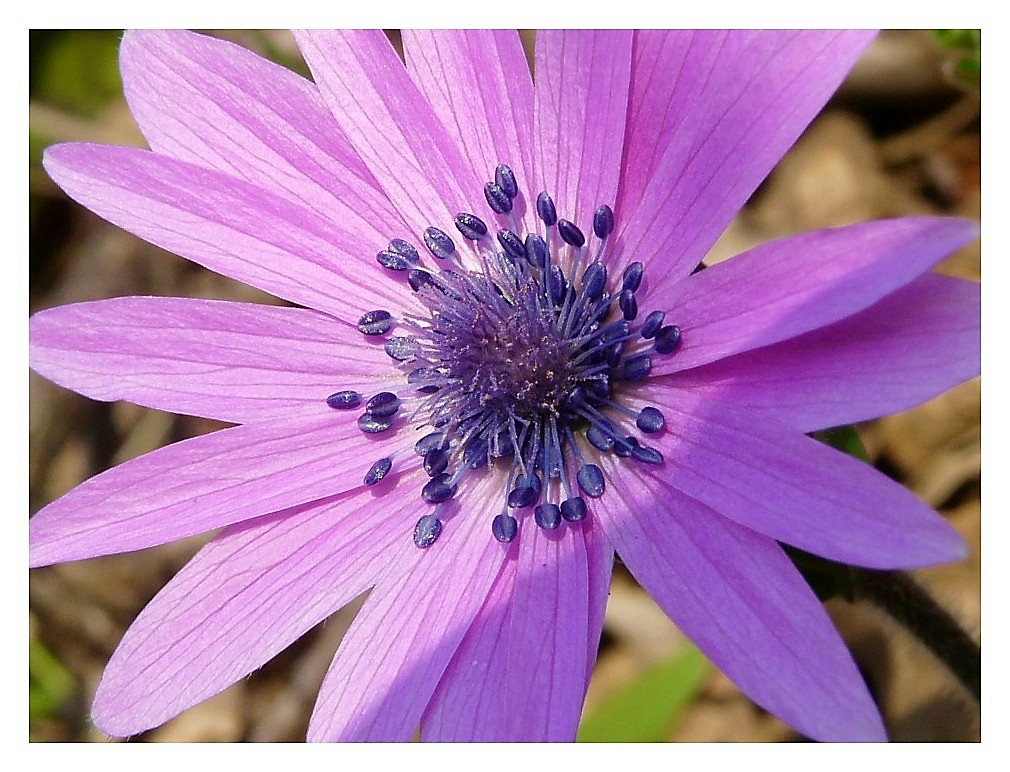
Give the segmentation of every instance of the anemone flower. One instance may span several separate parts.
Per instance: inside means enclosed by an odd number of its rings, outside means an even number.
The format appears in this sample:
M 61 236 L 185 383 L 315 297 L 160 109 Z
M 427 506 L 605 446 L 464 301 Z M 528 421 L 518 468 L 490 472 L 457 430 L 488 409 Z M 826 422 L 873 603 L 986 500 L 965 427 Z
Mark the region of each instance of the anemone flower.
M 42 310 L 30 322 L 31 367 L 85 396 L 223 420 L 236 426 L 171 445 L 101 473 L 39 511 L 29 522 L 32 567 L 139 549 L 221 529 L 145 608 L 105 669 L 92 710 L 98 728 L 123 737 L 154 727 L 241 679 L 358 595 L 371 591 L 329 667 L 307 732 L 310 740 L 408 740 L 527 741 L 573 740 L 597 649 L 615 552 L 681 629 L 753 700 L 814 740 L 883 740 L 885 728 L 847 649 L 781 544 L 858 566 L 896 570 L 958 559 L 966 547 L 942 517 L 871 467 L 811 439 L 807 433 L 911 407 L 979 372 L 979 286 L 928 272 L 933 264 L 977 235 L 976 224 L 944 218 L 909 218 L 860 224 L 778 240 L 701 271 L 698 264 L 752 192 L 824 104 L 872 36 L 862 32 L 541 32 L 536 38 L 534 79 L 515 32 L 405 32 L 405 64 L 379 32 L 304 32 L 296 36 L 314 83 L 229 43 L 191 33 L 127 33 L 120 56 L 127 101 L 152 150 L 85 144 L 51 146 L 43 159 L 49 175 L 77 202 L 139 237 L 290 303 L 273 306 L 181 298 L 123 297 Z

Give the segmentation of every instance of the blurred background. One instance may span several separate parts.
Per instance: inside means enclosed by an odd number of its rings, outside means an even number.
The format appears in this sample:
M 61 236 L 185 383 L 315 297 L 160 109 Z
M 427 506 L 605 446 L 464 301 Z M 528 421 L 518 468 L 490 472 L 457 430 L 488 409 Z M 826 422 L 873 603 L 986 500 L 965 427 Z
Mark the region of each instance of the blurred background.
M 924 213 L 980 218 L 980 141 L 979 36 L 977 30 L 886 31 L 877 38 L 831 103 L 761 187 L 708 257 L 710 263 L 783 235 L 877 218 Z M 120 295 L 178 295 L 271 303 L 278 301 L 140 241 L 69 201 L 42 171 L 43 147 L 68 140 L 145 146 L 123 101 L 116 62 L 121 31 L 59 31 L 30 32 L 30 310 Z M 591 741 L 792 741 L 804 739 L 744 697 L 696 651 L 619 564 L 579 739 Z M 30 579 L 30 739 L 37 742 L 109 740 L 89 722 L 88 709 L 103 668 L 131 620 L 206 539 L 197 538 L 151 550 L 34 570 Z M 969 560 L 915 574 L 977 641 L 980 628 L 980 394 L 978 381 L 967 383 L 918 408 L 856 427 L 873 464 L 948 517 L 973 548 Z M 124 403 L 97 404 L 30 375 L 30 507 L 32 513 L 85 479 L 113 465 L 180 439 L 222 427 L 216 422 L 152 411 Z M 874 607 L 833 599 L 827 605 L 882 709 L 893 741 L 978 741 L 979 706 L 923 647 Z M 135 741 L 300 741 L 324 673 L 356 607 L 344 609 L 244 681 Z M 279 31 L 211 31 L 306 73 L 290 35 Z M 981 247 L 975 242 L 944 261 L 938 271 L 979 281 Z

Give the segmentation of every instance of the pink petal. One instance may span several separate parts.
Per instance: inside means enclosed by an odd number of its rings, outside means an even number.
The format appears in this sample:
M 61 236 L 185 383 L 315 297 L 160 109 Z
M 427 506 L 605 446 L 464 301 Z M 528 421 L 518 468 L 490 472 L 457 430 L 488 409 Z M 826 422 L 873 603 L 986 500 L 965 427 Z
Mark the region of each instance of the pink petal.
M 632 34 L 630 30 L 596 31 L 592 30 L 564 31 L 538 31 L 536 47 L 535 85 L 535 141 L 538 187 L 535 194 L 544 189 L 552 196 L 560 217 L 573 221 L 588 235 L 592 232 L 593 212 L 602 204 L 613 205 L 616 201 L 621 168 L 631 65 Z
M 449 665 L 422 719 L 422 739 L 434 741 L 525 742 L 570 741 L 574 739 L 599 639 L 603 607 L 609 588 L 611 550 L 602 548 L 598 529 L 592 525 L 565 527 L 557 532 L 542 531 L 528 517 L 522 525 L 517 555 L 504 566 L 477 617 Z
M 749 412 L 710 401 L 705 395 L 670 387 L 656 394 L 656 403 L 665 415 L 667 430 L 653 442 L 666 459 L 652 479 L 667 481 L 680 491 L 742 525 L 802 549 L 844 563 L 882 569 L 912 568 L 960 559 L 966 555 L 966 546 L 958 534 L 946 521 L 907 490 L 868 465 L 769 419 L 758 420 Z
M 375 253 L 387 245 L 390 231 L 406 228 L 332 117 L 312 82 L 237 45 L 185 31 L 127 31 L 119 55 L 125 90 L 130 109 L 154 152 L 238 177 L 315 212 L 321 218 L 334 222 L 361 241 L 360 259 L 370 263 Z
M 980 289 L 978 284 L 929 273 L 863 311 L 831 325 L 764 348 L 756 349 L 684 372 L 648 382 L 642 392 L 644 398 L 671 385 L 745 408 L 752 414 L 786 424 L 805 432 L 866 420 L 910 408 L 980 374 Z
M 739 45 L 739 36 L 753 33 L 718 30 L 635 30 L 628 114 L 624 148 L 624 168 L 621 175 L 620 192 L 615 210 L 623 217 L 630 218 L 650 181 L 661 158 L 671 142 L 685 141 L 677 132 L 691 111 L 698 108 L 697 100 Z
M 838 321 L 866 308 L 913 280 L 953 250 L 977 237 L 978 225 L 962 219 L 924 217 L 872 222 L 803 234 L 764 244 L 730 260 L 712 266 L 664 290 L 648 290 L 649 305 L 667 310 L 667 319 L 683 329 L 683 344 L 674 356 L 655 356 L 652 372 L 657 375 L 688 369 L 734 354 L 778 342 Z
M 820 603 L 775 542 L 728 521 L 667 485 L 652 489 L 631 480 L 602 498 L 592 514 L 599 517 L 607 535 L 635 577 L 700 649 L 753 700 L 812 739 L 824 741 L 881 741 L 886 739 L 880 717 L 855 665 Z
M 30 562 L 31 567 L 139 549 L 169 542 L 358 488 L 371 460 L 372 444 L 363 436 L 353 415 L 340 414 L 323 405 L 318 412 L 226 429 L 173 444 L 124 463 L 91 478 L 41 510 L 29 520 Z
M 93 716 L 100 729 L 114 736 L 130 736 L 158 725 L 229 686 L 269 660 L 326 617 L 368 589 L 411 532 L 418 512 L 424 505 L 414 493 L 417 480 L 406 480 L 394 488 L 384 488 L 380 498 L 357 492 L 233 526 L 203 548 L 149 604 L 131 626 L 107 666 L 95 698 Z
M 439 118 L 407 74 L 405 67 L 381 31 L 296 31 L 296 40 L 335 119 L 392 203 L 396 206 L 416 238 L 431 224 L 445 230 L 458 212 L 473 210 L 473 197 L 480 196 L 483 184 L 463 157 L 462 149 L 445 131 Z M 393 234 L 389 236 L 409 238 L 411 234 Z
M 401 308 L 411 293 L 381 274 L 381 268 L 362 268 L 361 254 L 366 248 L 356 237 L 301 206 L 238 179 L 138 149 L 84 144 L 50 146 L 42 160 L 48 173 L 72 198 L 111 222 L 148 241 L 220 273 L 296 303 L 321 310 L 353 324 L 363 312 L 379 308 Z
M 660 140 L 667 144 L 640 199 L 627 201 L 619 216 L 623 261 L 658 259 L 663 265 L 657 287 L 660 291 L 677 282 L 697 265 L 743 204 L 830 97 L 872 37 L 872 32 L 818 31 L 744 31 L 732 33 L 725 43 L 716 35 L 700 42 L 721 49 L 708 70 L 692 69 L 688 86 L 678 95 L 687 101 L 684 111 L 663 122 Z M 710 51 L 698 50 L 698 62 L 712 62 Z M 658 106 L 645 108 L 645 120 L 665 106 L 661 100 Z M 655 143 L 647 140 L 643 152 L 655 154 Z M 628 144 L 629 159 L 639 153 L 634 144 Z M 713 76 L 699 87 L 698 78 Z M 641 136 L 636 125 L 631 138 Z
M 126 297 L 60 307 L 39 312 L 29 321 L 30 366 L 42 375 L 85 396 L 104 401 L 125 400 L 157 409 L 239 423 L 277 417 L 313 405 L 320 406 L 329 394 L 345 389 L 374 391 L 381 374 L 389 370 L 388 358 L 380 345 L 370 345 L 357 330 L 322 314 L 308 310 L 182 298 Z
M 520 189 L 529 195 L 532 188 L 533 85 L 528 63 L 519 38 L 514 30 L 402 30 L 407 70 L 457 146 L 466 150 L 464 157 L 470 163 L 476 180 L 492 179 L 496 164 L 506 163 L 514 170 Z M 485 206 L 478 191 L 474 191 L 475 201 L 471 206 Z
M 502 484 L 497 478 L 488 476 L 457 496 L 439 540 L 425 550 L 418 549 L 409 539 L 369 597 L 341 645 L 323 683 L 307 734 L 310 741 L 406 741 L 411 737 L 438 682 L 487 595 L 505 559 L 506 549 L 493 538 L 484 501 Z

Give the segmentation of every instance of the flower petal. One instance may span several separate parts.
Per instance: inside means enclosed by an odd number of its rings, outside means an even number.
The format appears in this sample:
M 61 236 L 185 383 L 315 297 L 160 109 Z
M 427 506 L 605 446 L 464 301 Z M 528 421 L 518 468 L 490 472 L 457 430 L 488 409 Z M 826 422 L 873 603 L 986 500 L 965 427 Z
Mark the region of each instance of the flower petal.
M 403 306 L 412 293 L 390 281 L 362 281 L 361 253 L 366 247 L 353 235 L 300 206 L 236 178 L 134 148 L 67 143 L 48 148 L 42 161 L 49 174 L 72 198 L 113 223 L 150 242 L 218 272 L 295 303 L 324 311 L 351 324 L 366 310 Z
M 980 374 L 980 286 L 976 283 L 929 273 L 863 311 L 831 325 L 767 347 L 754 350 L 644 384 L 642 394 L 646 399 L 669 384 L 743 407 L 756 416 L 768 418 L 806 432 L 866 420 L 910 408 Z
M 667 311 L 667 317 L 683 329 L 683 343 L 675 355 L 654 358 L 652 373 L 658 375 L 692 368 L 730 355 L 776 343 L 832 323 L 864 309 L 913 280 L 958 247 L 977 237 L 978 225 L 963 219 L 917 217 L 867 223 L 803 234 L 761 245 L 735 258 L 712 266 L 665 290 L 649 290 L 649 300 Z
M 735 31 L 707 71 L 693 70 L 690 87 L 681 92 L 688 99 L 685 112 L 662 123 L 666 146 L 640 199 L 627 201 L 617 236 L 622 236 L 624 261 L 656 259 L 663 263 L 657 290 L 676 284 L 698 264 L 743 204 L 830 97 L 874 34 L 866 31 Z M 715 35 L 704 42 L 722 47 L 722 40 Z M 709 52 L 700 50 L 700 61 L 712 62 Z M 699 89 L 696 79 L 712 74 Z M 647 108 L 645 118 L 664 107 Z M 634 145 L 628 145 L 629 158 L 638 152 Z
M 632 34 L 630 30 L 584 30 L 570 31 L 542 30 L 537 34 L 535 78 L 535 140 L 538 191 L 547 191 L 555 201 L 559 215 L 576 223 L 587 235 L 591 233 L 594 211 L 602 204 L 613 205 L 616 201 L 621 170 L 631 65 Z
M 324 405 L 320 415 L 287 416 L 281 419 L 230 428 L 179 442 L 126 462 L 88 480 L 38 512 L 29 521 L 31 567 L 139 549 L 176 540 L 341 493 L 360 486 L 364 471 L 361 460 L 369 445 L 352 416 L 337 414 Z
M 362 242 L 360 258 L 368 261 L 389 242 L 388 232 L 406 228 L 332 117 L 314 85 L 302 77 L 239 46 L 207 36 L 181 31 L 138 30 L 126 32 L 119 54 L 126 98 L 137 122 L 154 152 L 238 177 L 315 212 L 321 218 L 335 222 Z
M 421 551 L 408 539 L 386 575 L 381 578 L 344 639 L 326 675 L 309 727 L 309 741 L 407 741 L 414 732 L 434 689 L 485 598 L 504 561 L 507 550 L 492 537 L 483 504 L 500 482 L 492 475 L 457 496 L 438 542 Z
M 739 44 L 739 36 L 752 33 L 723 30 L 635 30 L 627 123 L 624 147 L 624 168 L 621 176 L 620 193 L 614 210 L 629 219 L 655 173 L 657 165 L 671 142 L 685 140 L 679 136 L 678 130 L 692 111 L 698 108 L 697 101 L 713 78 L 733 55 L 734 46 Z
M 775 542 L 726 520 L 665 484 L 660 491 L 632 482 L 603 497 L 593 514 L 601 519 L 606 534 L 634 576 L 689 638 L 732 680 L 757 703 L 812 739 L 823 741 L 885 741 L 881 719 L 855 665 L 822 606 Z
M 445 228 L 456 214 L 472 209 L 472 196 L 479 195 L 483 185 L 464 159 L 462 150 L 446 132 L 422 93 L 418 90 L 384 34 L 379 31 L 296 31 L 295 37 L 330 110 L 359 155 L 415 234 L 420 234 L 430 225 Z
M 385 485 L 380 498 L 358 492 L 344 495 L 230 527 L 201 550 L 148 605 L 130 627 L 105 670 L 95 698 L 93 716 L 98 727 L 113 736 L 127 737 L 158 725 L 226 688 L 269 660 L 326 617 L 367 590 L 395 554 L 422 504 L 416 497 Z M 396 487 L 413 489 L 413 480 Z
M 666 418 L 667 430 L 653 442 L 666 459 L 653 478 L 666 480 L 678 490 L 744 526 L 810 552 L 847 564 L 886 569 L 913 568 L 964 558 L 967 546 L 951 525 L 911 493 L 870 466 L 770 419 L 758 420 L 748 411 L 712 402 L 704 395 L 669 387 L 655 400 Z
M 475 179 L 492 179 L 497 164 L 506 163 L 514 170 L 520 191 L 531 191 L 533 131 L 533 85 L 528 63 L 516 30 L 402 30 L 407 70 L 457 145 L 466 149 L 465 159 L 470 162 Z
M 329 394 L 342 389 L 372 390 L 389 362 L 381 346 L 367 344 L 356 330 L 325 315 L 307 310 L 184 298 L 125 297 L 47 309 L 30 318 L 30 366 L 45 377 L 88 397 L 104 401 L 125 400 L 157 409 L 239 423 L 278 417 L 312 404 L 321 405 Z
M 550 533 L 537 527 L 528 519 L 522 526 L 516 559 L 507 562 L 444 675 L 422 719 L 422 739 L 429 741 L 527 742 L 572 741 L 576 732 L 601 630 L 602 611 L 609 588 L 611 550 L 604 548 L 597 526 L 587 523 Z

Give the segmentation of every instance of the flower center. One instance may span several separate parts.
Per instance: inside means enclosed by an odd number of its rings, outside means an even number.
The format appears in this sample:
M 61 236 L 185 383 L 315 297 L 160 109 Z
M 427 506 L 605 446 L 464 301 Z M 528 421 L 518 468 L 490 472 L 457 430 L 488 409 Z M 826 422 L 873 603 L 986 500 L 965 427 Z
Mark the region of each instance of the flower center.
M 510 167 L 500 164 L 484 189 L 486 201 L 504 226 L 492 237 L 485 222 L 473 214 L 460 213 L 453 222 L 466 244 L 465 256 L 446 232 L 431 226 L 423 233 L 423 242 L 437 267 L 425 266 L 416 246 L 396 238 L 375 259 L 387 272 L 404 275 L 426 311 L 419 316 L 375 310 L 362 315 L 357 326 L 365 336 L 385 336 L 396 326 L 398 334 L 386 337 L 385 350 L 406 376 L 402 388 L 366 396 L 354 391 L 338 391 L 326 400 L 334 410 L 364 407 L 357 424 L 364 433 L 382 434 L 406 425 L 430 430 L 423 437 L 374 462 L 363 478 L 368 486 L 380 483 L 399 456 L 418 457 L 428 479 L 419 494 L 434 509 L 417 522 L 413 538 L 419 548 L 430 546 L 441 534 L 445 503 L 455 495 L 459 481 L 468 473 L 498 466 L 508 471 L 498 511 L 491 523 L 492 535 L 505 544 L 516 538 L 524 511 L 531 509 L 537 526 L 549 530 L 587 517 L 585 498 L 598 498 L 606 492 L 605 474 L 592 460 L 609 451 L 634 463 L 663 464 L 662 454 L 636 437 L 662 432 L 666 420 L 654 406 L 630 407 L 634 383 L 649 375 L 653 355 L 670 355 L 680 346 L 680 328 L 664 324 L 664 312 L 655 310 L 639 322 L 637 294 L 643 279 L 643 264 L 632 262 L 617 281 L 610 279 L 604 261 L 615 218 L 610 206 L 601 205 L 594 215 L 592 244 L 576 224 L 558 217 L 552 198 L 542 191 L 535 202 L 541 230 L 521 236 L 512 207 L 520 194 Z

